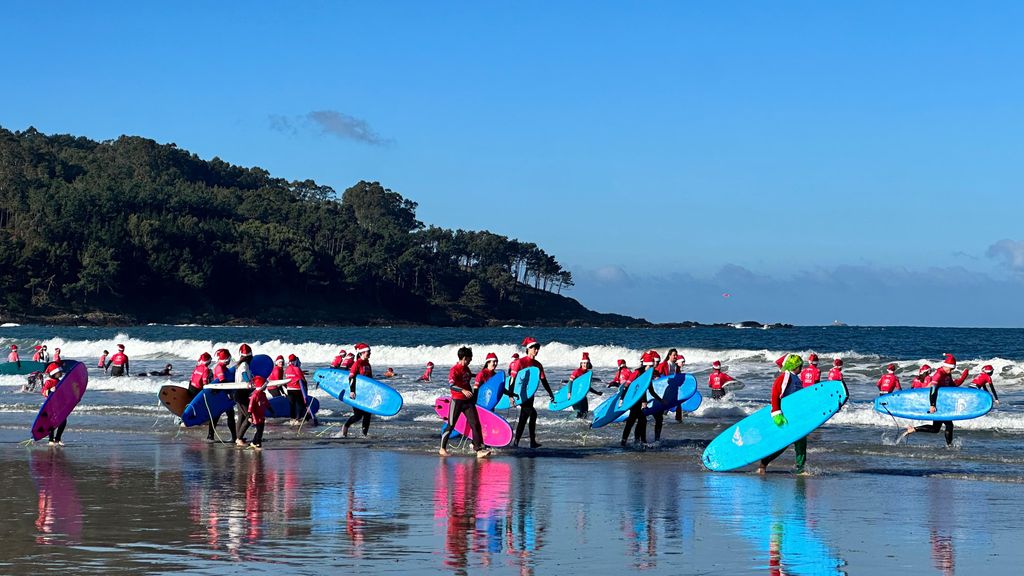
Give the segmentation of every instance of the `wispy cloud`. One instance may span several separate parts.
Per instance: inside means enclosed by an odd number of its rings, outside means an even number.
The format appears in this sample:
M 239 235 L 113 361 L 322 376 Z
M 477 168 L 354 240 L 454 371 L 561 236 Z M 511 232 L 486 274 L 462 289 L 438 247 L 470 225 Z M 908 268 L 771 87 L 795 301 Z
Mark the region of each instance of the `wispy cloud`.
M 393 139 L 383 137 L 374 130 L 367 121 L 335 110 L 316 110 L 303 115 L 291 117 L 275 114 L 268 115 L 268 119 L 271 129 L 283 133 L 293 135 L 298 134 L 300 130 L 311 130 L 320 134 L 363 143 L 375 146 L 388 146 L 395 143 Z
M 987 256 L 1000 260 L 1008 267 L 1015 272 L 1024 272 L 1024 241 L 1017 241 L 1006 239 L 1002 239 L 991 245 L 986 252 Z

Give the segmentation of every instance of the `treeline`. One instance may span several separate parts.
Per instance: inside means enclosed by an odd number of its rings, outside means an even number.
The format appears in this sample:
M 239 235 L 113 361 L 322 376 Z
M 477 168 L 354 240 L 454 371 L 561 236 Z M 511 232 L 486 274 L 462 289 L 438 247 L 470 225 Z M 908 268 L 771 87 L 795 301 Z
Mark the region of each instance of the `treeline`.
M 439 324 L 475 324 L 487 321 L 580 320 L 586 323 L 631 323 L 633 319 L 592 313 L 572 300 L 570 306 L 539 296 L 545 291 L 556 293 L 573 285 L 572 275 L 538 246 L 491 233 L 426 227 L 416 217 L 416 203 L 374 182 L 360 182 L 340 194 L 311 180 L 291 181 L 272 177 L 265 169 L 236 167 L 217 158 L 207 161 L 179 148 L 134 136 L 103 142 L 65 135 L 48 136 L 33 129 L 15 133 L 0 127 L 0 310 L 9 316 L 99 312 L 127 315 L 145 321 L 245 318 L 263 322 L 351 323 L 400 321 Z

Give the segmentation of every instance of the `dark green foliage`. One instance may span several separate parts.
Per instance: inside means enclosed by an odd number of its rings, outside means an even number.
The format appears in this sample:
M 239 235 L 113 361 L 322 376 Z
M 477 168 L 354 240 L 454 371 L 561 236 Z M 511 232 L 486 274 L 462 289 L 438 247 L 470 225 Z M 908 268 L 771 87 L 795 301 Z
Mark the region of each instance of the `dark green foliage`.
M 104 312 L 144 321 L 186 321 L 240 318 L 263 322 L 365 323 L 370 322 L 482 323 L 510 319 L 532 321 L 551 313 L 529 307 L 539 291 L 557 292 L 572 284 L 571 275 L 539 247 L 491 233 L 424 227 L 415 214 L 417 204 L 374 182 L 358 182 L 339 197 L 334 190 L 309 180 L 292 182 L 272 177 L 263 169 L 236 167 L 217 158 L 207 161 L 176 147 L 133 136 L 102 142 L 65 135 L 46 136 L 33 129 L 17 132 L 0 130 L 0 314 L 22 316 Z

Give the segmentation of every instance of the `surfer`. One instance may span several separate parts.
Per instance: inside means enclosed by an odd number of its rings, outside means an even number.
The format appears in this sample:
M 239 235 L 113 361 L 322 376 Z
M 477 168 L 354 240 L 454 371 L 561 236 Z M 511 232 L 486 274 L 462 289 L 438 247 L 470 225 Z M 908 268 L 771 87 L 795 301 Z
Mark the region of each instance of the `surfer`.
M 416 380 L 419 382 L 430 382 L 432 373 L 434 367 L 434 363 L 429 361 L 426 363 L 425 372 Z
M 666 353 L 666 357 L 664 361 L 657 364 L 656 369 L 658 376 L 670 376 L 681 373 L 682 368 L 685 364 L 685 358 L 678 353 L 677 349 L 671 348 Z M 656 442 L 660 435 L 661 424 L 663 420 L 663 413 L 658 412 L 655 416 Z M 682 422 L 682 412 L 681 407 L 677 407 L 675 417 L 678 422 Z M 656 351 L 652 351 L 653 354 L 657 355 Z
M 204 386 L 212 382 L 213 374 L 210 368 L 212 358 L 209 353 L 203 352 L 199 357 L 195 368 L 190 378 L 190 382 L 187 391 L 190 401 L 196 397 L 202 390 Z M 208 441 L 213 441 L 215 437 L 213 418 L 207 420 L 208 426 Z
M 357 375 L 361 375 L 368 378 L 373 378 L 370 360 L 371 350 L 368 344 L 364 343 L 360 343 L 355 346 L 356 358 L 350 369 L 349 382 L 350 392 L 349 396 L 351 400 L 356 398 L 356 391 Z M 361 421 L 363 437 L 368 434 L 372 414 L 357 408 L 353 407 L 353 414 L 344 425 L 342 431 L 343 436 L 347 437 L 350 426 L 357 422 Z
M 231 360 L 230 352 L 226 349 L 221 348 L 216 351 L 217 363 L 213 369 L 213 381 L 220 383 L 230 382 L 229 377 L 228 366 Z M 238 440 L 234 406 L 232 405 L 226 412 L 231 439 L 233 445 Z M 211 430 L 217 426 L 220 416 L 213 419 Z
M 888 394 L 894 391 L 901 390 L 901 387 L 898 378 L 895 374 L 896 366 L 893 362 L 886 366 L 885 372 L 880 378 L 877 383 L 878 390 L 880 395 Z
M 725 391 L 724 387 L 726 383 L 735 380 L 722 370 L 722 366 L 720 361 L 716 360 L 712 364 L 712 371 L 709 377 L 708 385 L 712 393 L 712 399 L 722 399 L 725 395 Z
M 993 397 L 995 406 L 999 404 L 998 398 L 992 377 L 991 377 L 994 372 L 994 368 L 990 365 L 983 366 L 980 374 L 972 380 L 971 384 L 978 388 L 989 392 Z
M 640 443 L 643 448 L 647 448 L 647 440 L 646 436 L 647 422 L 644 410 L 648 405 L 646 399 L 634 404 L 630 407 L 620 443 L 621 447 L 626 447 L 630 431 L 635 427 L 634 440 Z M 648 369 L 655 370 L 655 374 L 651 379 L 651 383 L 658 376 L 655 368 L 656 358 L 651 350 L 641 355 L 641 365 L 631 376 L 628 382 L 624 384 L 625 388 L 620 393 L 620 397 L 625 395 L 636 380 Z M 649 392 L 653 394 L 653 390 L 649 388 Z
M 278 355 L 274 360 L 274 364 L 267 380 L 269 381 L 286 379 L 285 375 L 284 358 L 282 355 Z M 271 396 L 278 397 L 283 395 L 282 388 L 281 386 L 276 386 L 267 389 Z
M 112 355 L 105 366 L 105 372 L 108 368 L 111 377 L 117 377 L 129 375 L 129 358 L 124 354 L 125 346 L 122 344 L 118 344 L 117 347 L 118 351 Z
M 338 355 L 333 359 L 331 363 L 330 368 L 336 369 L 340 369 L 346 358 L 347 354 L 346 349 L 341 349 Z
M 833 366 L 830 370 L 828 374 L 828 379 L 831 381 L 842 381 L 845 385 L 845 380 L 843 376 L 842 370 L 843 366 L 843 360 L 839 358 L 835 358 L 833 362 Z
M 97 367 L 102 369 L 106 370 L 106 361 L 109 354 L 109 350 L 104 350 L 99 358 Z
M 163 369 L 159 371 L 155 371 L 145 372 L 137 374 L 137 376 L 142 377 L 150 376 L 151 377 L 156 377 L 173 376 L 172 372 L 173 366 L 168 363 Z
M 542 364 L 536 358 L 540 349 L 540 345 L 533 337 L 526 337 L 521 344 L 526 350 L 526 356 L 514 360 L 510 367 L 510 383 L 515 384 L 517 373 L 521 370 L 533 367 L 539 368 L 540 382 L 554 402 L 554 395 L 547 380 Z M 525 428 L 529 426 L 530 448 L 537 448 L 542 445 L 536 440 L 536 425 L 538 414 L 534 404 L 535 397 L 521 399 L 521 410 L 517 424 L 513 446 L 518 446 Z
M 53 362 L 46 368 L 47 377 L 44 382 L 41 390 L 43 397 L 48 397 L 54 391 L 64 374 L 60 362 Z M 52 446 L 56 445 L 63 446 L 62 435 L 64 433 L 67 423 L 67 419 L 64 419 L 56 430 L 49 431 L 49 445 Z
M 32 358 L 33 362 L 45 362 L 44 357 L 43 345 L 35 345 L 34 348 L 35 351 Z
M 240 420 L 235 445 L 246 446 L 245 434 L 251 425 L 251 419 L 246 416 L 249 412 L 251 388 L 232 390 L 233 399 L 238 407 Z M 237 361 L 234 376 L 234 383 L 251 383 L 252 379 L 250 364 L 253 358 L 251 347 L 244 342 L 239 349 L 240 356 Z
M 803 363 L 801 357 L 795 354 L 789 354 L 779 358 L 776 362 L 780 372 L 773 382 L 771 394 L 772 418 L 775 425 L 780 427 L 786 425 L 788 422 L 781 408 L 781 399 L 803 388 L 797 373 L 801 371 Z M 807 436 L 794 442 L 796 473 L 803 474 L 806 461 Z M 758 474 L 765 474 L 767 466 L 787 449 L 784 448 L 762 459 L 757 470 Z
M 945 354 L 943 362 L 935 371 L 930 383 L 929 402 L 930 406 L 929 413 L 934 413 L 936 409 L 936 403 L 939 388 L 959 386 L 965 381 L 969 373 L 967 369 L 963 370 L 960 377 L 955 381 L 952 376 L 952 371 L 956 366 L 956 358 L 951 354 Z M 929 425 L 908 426 L 905 432 L 901 435 L 900 440 L 912 433 L 917 432 L 938 433 L 941 429 L 945 428 L 944 434 L 947 447 L 952 445 L 953 435 L 953 421 L 934 421 Z
M 253 425 L 256 429 L 250 447 L 255 450 L 261 450 L 266 417 L 266 413 L 269 407 L 269 401 L 264 393 L 267 387 L 266 380 L 262 377 L 257 375 L 252 377 L 250 383 L 253 388 L 249 398 L 246 412 L 248 413 L 247 424 Z
M 21 369 L 20 357 L 18 353 L 18 347 L 15 343 L 10 346 L 10 352 L 8 356 L 8 362 L 16 363 L 18 368 Z
M 348 352 L 346 356 L 344 361 L 342 362 L 341 367 L 344 370 L 350 370 L 352 366 L 355 362 L 355 356 L 352 352 Z
M 931 375 L 930 377 L 931 368 L 928 364 L 924 364 L 919 368 L 919 373 L 912 381 L 912 387 L 913 389 L 930 387 L 931 381 Z
M 803 387 L 809 387 L 819 383 L 820 381 L 820 371 L 817 366 L 818 360 L 818 356 L 814 353 L 810 353 L 808 359 L 808 364 L 800 373 L 800 379 Z
M 568 380 L 567 399 L 572 400 L 572 385 L 575 379 L 593 370 L 590 360 L 588 352 L 583 352 L 581 359 L 580 366 L 572 372 Z M 581 400 L 573 404 L 572 408 L 576 410 L 576 417 L 579 419 L 585 418 L 589 411 L 589 406 L 587 394 L 592 393 L 599 395 L 603 395 L 603 393 L 595 389 L 591 385 L 588 391 L 584 392 L 583 397 Z
M 608 387 L 620 387 L 618 386 L 628 383 L 633 371 L 629 369 L 624 359 L 617 359 L 617 369 L 615 374 L 609 383 Z
M 452 432 L 459 417 L 464 415 L 470 431 L 472 444 L 478 458 L 483 458 L 490 454 L 483 444 L 483 435 L 477 410 L 475 396 L 480 384 L 479 380 L 474 382 L 472 373 L 469 367 L 473 357 L 472 350 L 467 347 L 460 347 L 457 352 L 458 362 L 450 369 L 448 383 L 452 398 L 447 419 L 441 437 L 441 446 L 438 453 L 442 456 L 448 456 L 447 446 Z M 485 370 L 492 360 L 490 354 L 485 363 Z M 493 360 L 495 366 L 497 361 L 495 354 Z
M 288 364 L 284 371 L 284 378 L 288 380 L 287 386 L 287 393 L 289 400 L 290 425 L 297 425 L 308 418 L 308 411 L 306 401 L 306 396 L 308 388 L 308 384 L 298 358 L 294 353 L 288 356 Z
M 392 367 L 388 367 L 382 376 L 382 378 L 392 378 L 396 375 Z

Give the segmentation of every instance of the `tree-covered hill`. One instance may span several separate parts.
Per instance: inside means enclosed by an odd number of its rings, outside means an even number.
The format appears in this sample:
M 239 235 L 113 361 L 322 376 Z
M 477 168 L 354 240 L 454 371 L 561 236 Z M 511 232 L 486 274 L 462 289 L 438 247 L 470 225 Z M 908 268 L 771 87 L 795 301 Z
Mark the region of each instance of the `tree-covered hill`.
M 415 215 L 417 204 L 375 182 L 359 182 L 340 194 L 311 180 L 291 181 L 272 177 L 265 169 L 234 166 L 216 158 L 207 161 L 176 147 L 129 135 L 105 143 L 67 135 L 45 135 L 31 128 L 17 133 L 0 127 L 0 314 L 6 319 L 83 321 L 75 315 L 110 322 L 231 322 L 356 324 L 373 323 L 418 323 L 448 325 L 520 323 L 615 325 L 644 323 L 624 316 L 594 313 L 559 292 L 573 285 L 572 275 L 539 246 L 484 231 L 449 230 L 422 224 Z

